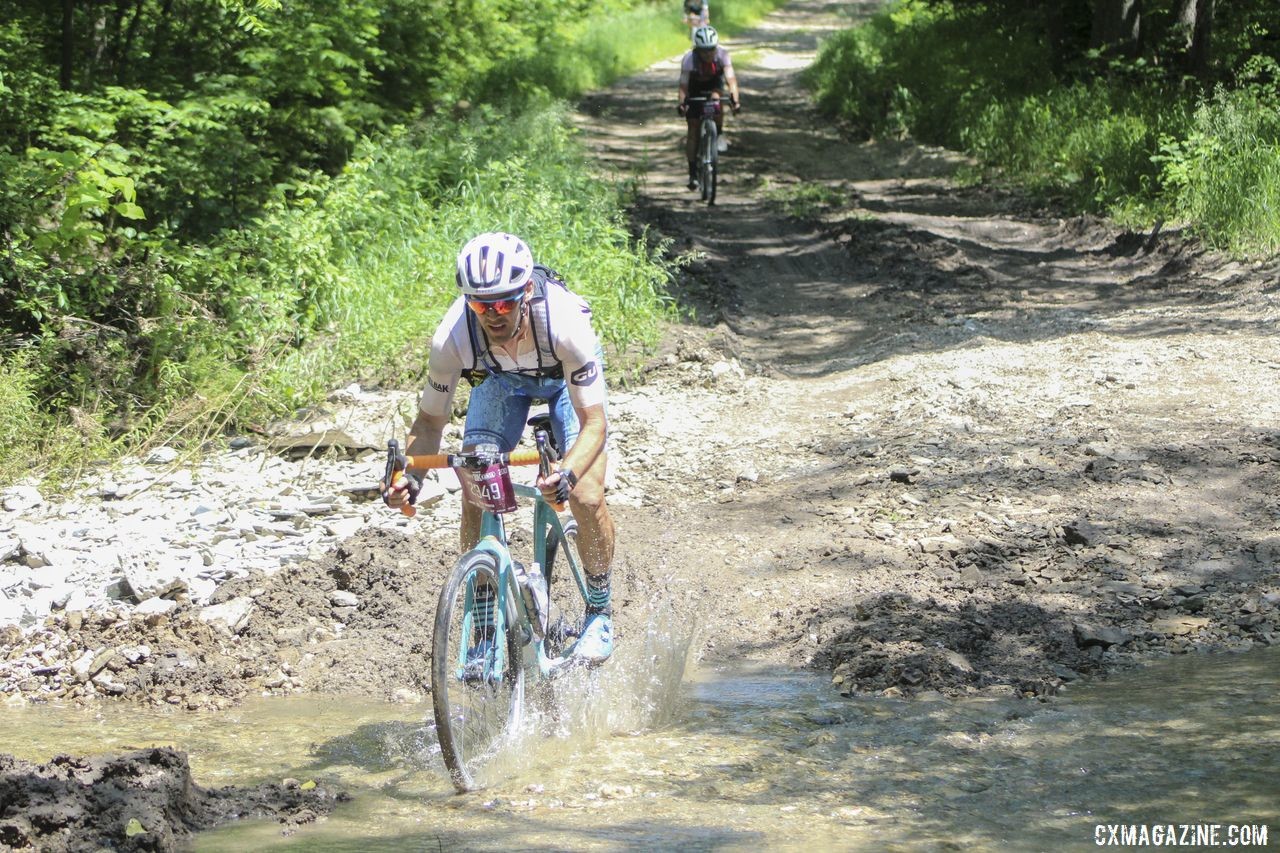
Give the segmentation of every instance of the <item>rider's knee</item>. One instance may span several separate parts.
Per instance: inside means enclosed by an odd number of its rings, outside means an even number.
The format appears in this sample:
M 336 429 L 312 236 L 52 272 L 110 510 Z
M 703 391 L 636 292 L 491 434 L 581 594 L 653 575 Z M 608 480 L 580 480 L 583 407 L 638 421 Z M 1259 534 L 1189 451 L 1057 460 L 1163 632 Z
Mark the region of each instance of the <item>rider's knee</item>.
M 605 491 L 603 482 L 595 482 L 595 478 L 588 479 L 584 478 L 572 491 L 570 497 L 571 508 L 575 515 L 584 511 L 598 517 L 602 512 L 607 512 L 605 501 Z

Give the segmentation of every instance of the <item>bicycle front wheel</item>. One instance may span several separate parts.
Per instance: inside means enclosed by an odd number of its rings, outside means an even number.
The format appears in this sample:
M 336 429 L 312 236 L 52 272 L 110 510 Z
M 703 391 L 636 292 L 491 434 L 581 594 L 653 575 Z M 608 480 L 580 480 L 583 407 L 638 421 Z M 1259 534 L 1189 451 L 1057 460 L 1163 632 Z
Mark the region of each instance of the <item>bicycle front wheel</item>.
M 442 757 L 458 792 L 478 789 L 475 771 L 518 728 L 523 712 L 525 685 L 519 629 L 510 615 L 497 608 L 497 592 L 501 579 L 496 555 L 487 551 L 470 551 L 458 560 L 441 592 L 434 625 L 431 669 L 433 706 Z
M 717 151 L 717 143 L 718 133 L 713 120 L 708 117 L 703 120 L 704 129 L 700 154 L 701 186 L 701 199 L 714 206 L 716 193 Z

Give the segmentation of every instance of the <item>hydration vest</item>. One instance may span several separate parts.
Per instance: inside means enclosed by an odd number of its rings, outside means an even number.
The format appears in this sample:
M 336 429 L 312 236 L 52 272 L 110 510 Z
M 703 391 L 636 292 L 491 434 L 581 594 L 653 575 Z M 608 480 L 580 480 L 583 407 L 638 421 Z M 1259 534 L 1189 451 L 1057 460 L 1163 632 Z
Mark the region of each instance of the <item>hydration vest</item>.
M 719 51 L 717 50 L 710 61 L 704 62 L 699 59 L 695 52 L 693 59 L 693 67 L 689 76 L 689 96 L 702 96 L 714 91 L 722 90 L 725 85 L 725 66 L 719 62 Z
M 552 340 L 547 295 L 547 286 L 557 286 L 567 291 L 568 287 L 558 273 L 544 265 L 534 264 L 531 277 L 534 285 L 533 293 L 528 300 L 530 316 L 530 331 L 533 336 L 539 366 L 534 369 L 521 368 L 514 371 L 507 371 L 499 365 L 493 354 L 487 338 L 471 310 L 464 311 L 469 339 L 473 356 L 472 366 L 462 371 L 463 377 L 474 387 L 491 373 L 511 372 L 543 378 L 564 379 L 563 367 L 552 345 Z

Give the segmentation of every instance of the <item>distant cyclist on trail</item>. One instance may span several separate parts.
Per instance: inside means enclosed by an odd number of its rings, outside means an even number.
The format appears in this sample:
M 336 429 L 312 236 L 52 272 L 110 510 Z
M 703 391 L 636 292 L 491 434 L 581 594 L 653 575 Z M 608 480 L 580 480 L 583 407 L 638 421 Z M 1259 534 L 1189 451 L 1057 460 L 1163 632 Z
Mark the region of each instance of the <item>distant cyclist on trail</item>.
M 684 5 L 684 10 L 685 14 L 684 18 L 686 25 L 694 28 L 710 25 L 709 11 L 709 7 L 705 0 L 685 0 Z
M 473 384 L 463 432 L 463 453 L 488 444 L 505 453 L 514 449 L 523 433 L 530 406 L 534 401 L 547 401 L 554 433 L 565 453 L 556 470 L 535 483 L 549 502 L 568 503 L 578 526 L 578 543 L 588 586 L 587 621 L 572 654 L 590 664 L 605 661 L 612 652 L 610 568 L 615 544 L 614 524 L 605 502 L 606 444 L 606 393 L 601 345 L 591 323 L 591 311 L 583 299 L 535 264 L 529 246 L 512 234 L 494 232 L 477 235 L 463 247 L 456 260 L 456 282 L 461 294 L 446 312 L 432 339 L 428 376 L 405 450 L 410 455 L 438 453 L 456 388 L 463 377 Z M 475 547 L 479 537 L 481 510 L 464 501 L 461 525 L 462 551 Z M 389 506 L 399 507 L 408 501 L 405 484 L 390 487 L 384 495 Z
M 687 99 L 705 97 L 720 101 L 727 87 L 732 109 L 737 112 L 740 107 L 738 85 L 729 54 L 718 42 L 718 33 L 712 26 L 701 26 L 693 32 L 693 47 L 684 57 L 681 64 L 678 93 L 678 112 L 687 120 L 686 155 L 688 160 L 689 176 L 688 189 L 698 189 L 696 157 L 702 116 L 697 110 L 689 110 Z M 718 111 L 716 118 L 720 151 L 726 150 L 723 132 L 723 113 Z

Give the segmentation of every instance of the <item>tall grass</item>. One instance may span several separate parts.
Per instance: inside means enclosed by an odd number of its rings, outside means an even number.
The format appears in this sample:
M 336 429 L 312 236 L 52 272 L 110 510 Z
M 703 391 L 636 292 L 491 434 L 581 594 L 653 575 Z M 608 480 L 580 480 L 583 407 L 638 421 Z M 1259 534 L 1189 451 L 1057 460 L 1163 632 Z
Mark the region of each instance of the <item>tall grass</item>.
M 631 238 L 622 213 L 619 189 L 596 178 L 570 131 L 564 106 L 547 105 L 514 117 L 483 110 L 466 125 L 443 120 L 364 148 L 326 192 L 323 206 L 282 210 L 274 226 L 256 235 L 262 253 L 290 244 L 275 232 L 308 234 L 312 243 L 324 244 L 324 289 L 312 295 L 314 337 L 300 346 L 291 341 L 261 374 L 261 383 L 282 403 L 295 405 L 327 390 L 341 377 L 362 373 L 402 379 L 425 369 L 426 341 L 456 293 L 452 261 L 462 243 L 482 230 L 504 230 L 524 236 L 540 261 L 557 269 L 592 305 L 598 331 L 613 350 L 641 349 L 655 342 L 659 320 L 666 316 L 670 304 L 663 290 L 669 274 L 657 247 Z M 451 175 L 453 183 L 425 195 L 423 189 Z M 442 165 L 441 154 L 458 159 Z
M 1257 90 L 1220 91 L 1197 107 L 1188 132 L 1180 138 L 1166 137 L 1162 142 L 1162 176 L 1178 213 L 1196 224 L 1210 242 L 1243 254 L 1280 252 L 1280 109 L 1280 100 L 1262 95 Z

